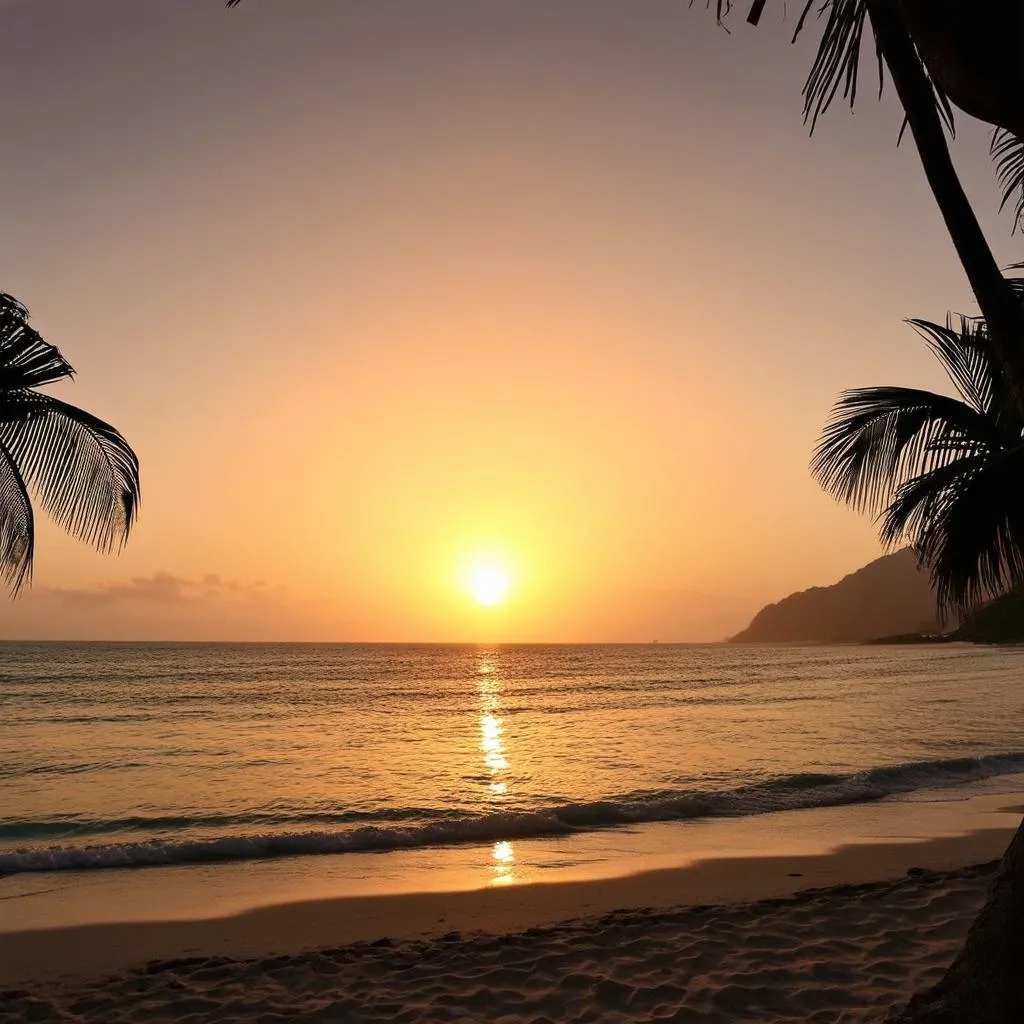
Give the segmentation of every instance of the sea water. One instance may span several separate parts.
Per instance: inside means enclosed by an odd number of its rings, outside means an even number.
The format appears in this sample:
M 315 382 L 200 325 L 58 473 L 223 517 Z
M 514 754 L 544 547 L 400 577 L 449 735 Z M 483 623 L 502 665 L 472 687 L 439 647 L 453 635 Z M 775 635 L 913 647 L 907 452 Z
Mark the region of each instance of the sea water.
M 892 647 L 790 647 L 713 645 L 541 646 L 14 643 L 0 646 L 0 874 L 434 847 L 622 830 L 639 823 L 690 821 L 857 803 L 1024 772 L 1024 649 L 948 645 Z

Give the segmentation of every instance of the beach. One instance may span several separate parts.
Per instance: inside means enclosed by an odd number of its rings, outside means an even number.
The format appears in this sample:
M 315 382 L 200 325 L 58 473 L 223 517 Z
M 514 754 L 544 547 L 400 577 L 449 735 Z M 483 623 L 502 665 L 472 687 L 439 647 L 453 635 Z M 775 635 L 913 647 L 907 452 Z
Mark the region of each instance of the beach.
M 0 321 L 0 736 L 0 1024 L 892 1024 L 1024 1024 L 1016 956 L 1024 946 L 1024 513 L 1017 474 L 1024 450 L 1024 269 L 992 230 L 997 211 L 1024 225 L 1024 43 L 1018 5 L 759 0 L 261 2 L 257 0 L 0 0 L 10 144 L 0 172 L 7 208 Z M 875 118 L 857 90 L 865 47 L 880 75 Z
M 199 869 L 192 869 L 196 893 L 170 869 L 93 872 L 86 887 L 108 910 L 40 928 L 17 928 L 8 912 L 0 936 L 0 980 L 4 1021 L 164 1021 L 176 1024 L 222 1021 L 573 1021 L 848 1022 L 877 1020 L 947 967 L 983 901 L 995 860 L 1008 843 L 1021 807 L 1000 788 L 979 785 L 974 795 L 931 793 L 916 801 L 790 812 L 771 816 L 758 826 L 782 850 L 803 834 L 805 852 L 755 856 L 751 821 L 719 822 L 690 832 L 686 845 L 699 856 L 680 866 L 585 878 L 563 868 L 552 881 L 382 895 L 326 895 L 261 905 L 228 915 L 188 916 L 189 901 L 212 891 Z M 48 913 L 69 915 L 72 903 L 44 892 L 52 874 L 39 873 L 20 897 L 1 887 L 7 907 L 35 904 L 37 922 Z M 135 893 L 151 888 L 149 910 L 126 911 L 127 920 L 110 920 L 109 898 L 126 874 Z M 700 855 L 699 832 L 708 851 L 738 843 L 739 831 L 746 830 L 751 846 L 746 856 Z M 288 858 L 277 865 L 278 893 L 285 877 L 316 860 L 352 863 L 351 858 Z M 862 840 L 829 848 L 843 831 L 854 829 Z M 640 835 L 636 843 L 664 849 L 664 836 Z M 271 879 L 273 864 L 236 869 Z M 685 825 L 661 826 L 682 840 Z M 941 822 L 947 835 L 924 836 Z M 605 862 L 606 873 L 629 866 Z
M 83 969 L 100 943 L 101 958 L 175 947 L 180 956 L 154 960 L 119 974 L 33 984 L 4 992 L 3 1020 L 15 1021 L 309 1021 L 619 1021 L 848 1022 L 872 1020 L 905 1001 L 919 987 L 935 981 L 951 960 L 984 896 L 992 865 L 938 872 L 923 871 L 895 881 L 836 885 L 753 902 L 693 905 L 673 910 L 628 909 L 556 925 L 522 926 L 534 910 L 541 920 L 577 909 L 582 893 L 558 908 L 558 894 L 540 894 L 545 904 L 464 898 L 446 904 L 451 931 L 421 939 L 367 941 L 288 953 L 329 929 L 325 918 L 358 915 L 364 908 L 313 904 L 205 927 L 117 926 L 82 934 L 52 934 L 19 941 L 21 965 L 45 943 L 47 959 L 64 956 L 64 967 Z M 402 917 L 402 931 L 426 926 L 419 913 L 436 924 L 437 902 L 411 899 L 382 913 Z M 732 865 L 731 870 L 762 872 L 764 865 Z M 814 866 L 801 862 L 805 875 L 814 878 Z M 248 957 L 258 947 L 265 955 Z
M 545 1021 L 856 1022 L 874 1020 L 940 975 L 965 935 L 1024 806 L 1024 752 L 1019 751 L 1019 651 L 941 648 L 511 647 L 328 645 L 70 645 L 8 646 L 7 728 L 0 751 L 4 819 L 0 833 L 0 1021 L 197 1024 L 208 1022 Z

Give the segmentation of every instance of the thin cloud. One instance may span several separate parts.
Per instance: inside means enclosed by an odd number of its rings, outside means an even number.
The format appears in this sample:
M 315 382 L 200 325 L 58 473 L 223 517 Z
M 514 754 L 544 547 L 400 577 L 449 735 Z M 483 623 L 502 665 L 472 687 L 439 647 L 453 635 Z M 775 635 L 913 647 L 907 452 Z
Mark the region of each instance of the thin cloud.
M 87 609 L 127 602 L 169 606 L 192 605 L 211 601 L 234 600 L 252 600 L 263 601 L 280 593 L 281 588 L 270 588 L 264 581 L 246 582 L 227 580 L 216 574 L 207 574 L 198 579 L 192 579 L 161 571 L 145 577 L 135 577 L 126 582 L 101 584 L 82 588 L 63 588 L 53 587 L 37 588 L 40 594 L 58 601 L 67 608 Z

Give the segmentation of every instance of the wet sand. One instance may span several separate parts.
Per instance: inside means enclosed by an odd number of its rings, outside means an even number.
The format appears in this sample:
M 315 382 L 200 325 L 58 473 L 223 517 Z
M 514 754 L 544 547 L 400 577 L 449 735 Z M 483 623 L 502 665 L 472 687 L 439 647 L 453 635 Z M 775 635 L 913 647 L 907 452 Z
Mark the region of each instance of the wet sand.
M 938 976 L 954 954 L 983 899 L 992 863 L 1010 841 L 1010 829 L 990 829 L 926 842 L 853 845 L 825 855 L 719 859 L 614 879 L 491 888 L 474 891 L 313 900 L 262 908 L 224 918 L 96 924 L 0 934 L 0 1020 L 129 1022 L 274 1021 L 637 1021 L 868 1021 Z

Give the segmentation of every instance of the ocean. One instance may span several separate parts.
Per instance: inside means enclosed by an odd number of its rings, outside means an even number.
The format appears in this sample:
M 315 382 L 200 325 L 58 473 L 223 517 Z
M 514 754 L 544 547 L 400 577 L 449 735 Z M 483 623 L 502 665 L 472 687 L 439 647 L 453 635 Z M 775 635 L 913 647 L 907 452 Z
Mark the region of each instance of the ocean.
M 7 643 L 0 650 L 0 874 L 436 847 L 629 828 L 639 823 L 685 821 L 856 803 L 1024 772 L 1024 649 L 952 645 L 892 647 L 789 647 L 709 645 L 545 646 Z

